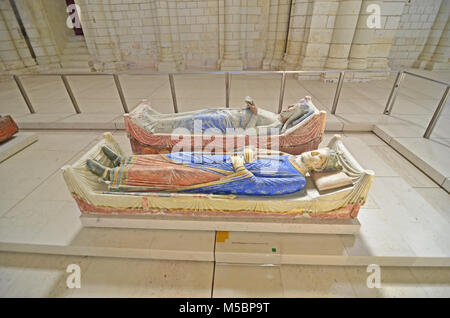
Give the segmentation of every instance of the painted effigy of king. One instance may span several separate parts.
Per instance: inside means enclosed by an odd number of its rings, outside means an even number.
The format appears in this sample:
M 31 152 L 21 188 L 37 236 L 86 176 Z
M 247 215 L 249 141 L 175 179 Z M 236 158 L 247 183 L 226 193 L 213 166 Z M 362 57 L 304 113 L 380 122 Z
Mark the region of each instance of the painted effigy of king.
M 306 184 L 305 175 L 310 171 L 340 170 L 335 151 L 325 148 L 304 153 L 297 156 L 281 154 L 260 156 L 256 158 L 251 148 L 245 148 L 243 152 L 236 155 L 220 154 L 207 154 L 187 152 L 178 152 L 167 154 L 138 155 L 120 156 L 104 145 L 101 150 L 111 160 L 113 167 L 109 168 L 89 158 L 86 163 L 90 171 L 99 176 L 107 183 L 110 191 L 115 192 L 173 192 L 219 194 L 256 195 L 279 195 L 293 193 L 301 190 Z

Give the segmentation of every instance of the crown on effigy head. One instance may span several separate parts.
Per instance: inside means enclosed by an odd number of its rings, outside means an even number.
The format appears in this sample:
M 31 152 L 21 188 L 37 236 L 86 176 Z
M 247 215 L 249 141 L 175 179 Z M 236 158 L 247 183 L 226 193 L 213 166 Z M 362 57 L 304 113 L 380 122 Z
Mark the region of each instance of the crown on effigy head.
M 305 96 L 304 98 L 300 99 L 297 103 L 297 104 L 301 104 L 311 102 L 312 99 L 311 96 Z
M 312 99 L 311 100 L 311 96 L 305 96 L 305 97 L 297 101 L 294 105 L 295 106 L 300 106 L 304 105 L 309 107 L 308 103 L 310 103 Z
M 343 168 L 339 161 L 339 156 L 343 153 L 333 150 L 327 149 L 327 159 L 323 166 L 321 167 L 320 171 L 331 171 L 342 170 Z

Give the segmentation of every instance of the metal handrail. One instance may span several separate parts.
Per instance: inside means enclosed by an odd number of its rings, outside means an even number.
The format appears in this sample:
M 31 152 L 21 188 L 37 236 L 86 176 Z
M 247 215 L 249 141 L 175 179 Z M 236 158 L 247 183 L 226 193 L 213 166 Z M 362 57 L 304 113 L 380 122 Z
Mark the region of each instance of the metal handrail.
M 70 76 L 111 76 L 115 75 L 124 76 L 168 76 L 169 74 L 178 75 L 224 75 L 228 73 L 231 74 L 280 74 L 284 73 L 289 74 L 305 74 L 328 73 L 339 73 L 343 71 L 347 72 L 356 73 L 396 73 L 400 71 L 396 70 L 299 70 L 289 71 L 284 71 L 209 71 L 187 72 L 163 72 L 141 73 L 111 73 L 99 72 L 91 73 L 93 72 L 83 73 L 38 73 L 20 74 L 16 74 L 22 76 L 59 76 L 63 75 Z M 13 76 L 14 74 L 0 74 L 0 76 Z
M 395 80 L 385 108 L 384 110 L 384 114 L 389 115 L 391 114 L 401 83 L 405 77 L 405 75 L 409 75 L 415 77 L 432 82 L 438 84 L 446 86 L 446 88 L 429 123 L 423 136 L 423 138 L 429 139 L 434 128 L 439 118 L 446 103 L 449 93 L 449 88 L 450 84 L 442 81 L 437 80 L 421 75 L 407 71 L 399 71 L 399 72 Z
M 408 71 L 404 71 L 404 73 L 415 77 L 423 79 L 439 84 L 447 86 L 450 84 L 442 81 L 440 81 L 430 78 L 426 77 L 425 76 L 414 73 Z
M 331 111 L 331 114 L 335 115 L 337 107 L 339 100 L 342 87 L 344 82 L 345 72 L 346 71 L 341 71 L 339 75 L 339 77 L 337 85 L 335 94 Z
M 404 76 L 405 75 L 403 71 L 399 71 L 394 82 L 394 84 L 392 88 L 389 96 L 385 108 L 383 112 L 386 115 L 390 115 L 393 106 L 396 99 L 399 88 L 399 83 L 403 80 Z
M 446 103 L 446 101 L 448 97 L 450 89 L 450 86 L 447 86 L 445 91 L 431 119 L 423 136 L 425 138 L 429 139 L 430 136 L 439 118 Z
M 345 73 L 398 73 L 389 96 L 383 113 L 387 115 L 391 114 L 400 86 L 406 74 L 412 76 L 433 82 L 441 85 L 445 85 L 446 89 L 429 124 L 423 137 L 429 138 L 442 112 L 449 94 L 449 90 L 450 84 L 407 71 L 401 70 L 297 70 L 295 71 L 215 71 L 209 72 L 205 71 L 195 72 L 164 73 L 160 72 L 150 73 L 53 73 L 31 74 L 0 74 L 0 77 L 12 77 L 16 83 L 21 94 L 30 112 L 35 113 L 34 108 L 28 96 L 19 76 L 57 76 L 61 78 L 74 108 L 76 113 L 82 113 L 71 88 L 70 83 L 67 79 L 68 76 L 112 76 L 125 113 L 129 113 L 129 110 L 123 90 L 120 81 L 119 76 L 168 76 L 170 85 L 174 112 L 178 114 L 178 107 L 175 88 L 175 81 L 174 76 L 183 75 L 224 75 L 225 79 L 225 99 L 226 107 L 229 108 L 232 75 L 257 74 L 265 75 L 272 74 L 281 74 L 280 90 L 278 108 L 278 113 L 281 113 L 284 97 L 286 78 L 287 74 L 321 74 L 338 73 L 339 76 L 331 110 L 331 114 L 335 114 L 338 106 L 340 95 L 344 82 Z

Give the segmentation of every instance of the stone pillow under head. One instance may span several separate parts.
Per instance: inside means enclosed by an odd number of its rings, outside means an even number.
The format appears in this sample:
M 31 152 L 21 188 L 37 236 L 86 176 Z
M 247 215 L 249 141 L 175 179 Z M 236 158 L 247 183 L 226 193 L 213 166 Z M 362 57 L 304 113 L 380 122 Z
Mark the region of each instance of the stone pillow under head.
M 311 171 L 310 174 L 311 178 L 319 191 L 324 191 L 341 188 L 347 186 L 353 185 L 352 179 L 348 175 L 341 171 L 331 171 L 321 172 Z

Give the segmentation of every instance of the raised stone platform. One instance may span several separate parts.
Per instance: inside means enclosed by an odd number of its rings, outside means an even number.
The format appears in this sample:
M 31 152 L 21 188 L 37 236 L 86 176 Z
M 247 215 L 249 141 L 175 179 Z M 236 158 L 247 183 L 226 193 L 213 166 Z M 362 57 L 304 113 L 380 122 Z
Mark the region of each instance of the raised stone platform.
M 376 125 L 373 130 L 376 135 L 382 139 L 412 163 L 440 186 L 448 192 L 450 192 L 450 139 L 446 138 L 438 138 L 426 139 L 421 136 L 417 136 L 417 129 L 413 126 L 408 126 L 402 127 L 390 125 Z
M 344 265 L 362 265 L 373 264 L 396 266 L 450 266 L 450 234 L 448 230 L 450 219 L 448 208 L 450 201 L 448 194 L 407 160 L 374 134 L 347 132 L 343 133 L 343 142 L 353 152 L 362 166 L 373 169 L 376 175 L 367 201 L 357 217 L 361 225 L 358 234 L 278 233 L 244 232 L 240 228 L 210 227 L 210 230 L 177 230 L 87 227 L 83 226 L 78 207 L 65 186 L 60 167 L 70 164 L 98 142 L 103 133 L 96 131 L 38 131 L 39 142 L 24 150 L 12 160 L 7 160 L 0 164 L 0 177 L 6 180 L 15 178 L 21 181 L 13 184 L 0 183 L 0 251 L 65 255 L 146 259 L 170 259 L 208 261 L 224 263 Z M 116 131 L 115 136 L 123 148 L 130 152 L 128 139 L 123 131 Z M 324 145 L 333 134 L 325 134 Z
M 38 140 L 38 136 L 36 133 L 26 132 L 19 132 L 10 139 L 0 144 L 0 162 L 2 162 L 30 145 Z
M 123 228 L 170 230 L 218 231 L 235 231 L 269 233 L 304 233 L 327 234 L 354 234 L 358 233 L 360 226 L 358 219 L 333 219 L 327 220 L 300 218 L 285 220 L 287 219 L 267 218 L 269 219 L 255 218 L 207 217 L 175 217 L 153 216 L 110 216 L 82 215 L 80 218 L 83 226 L 90 227 Z

